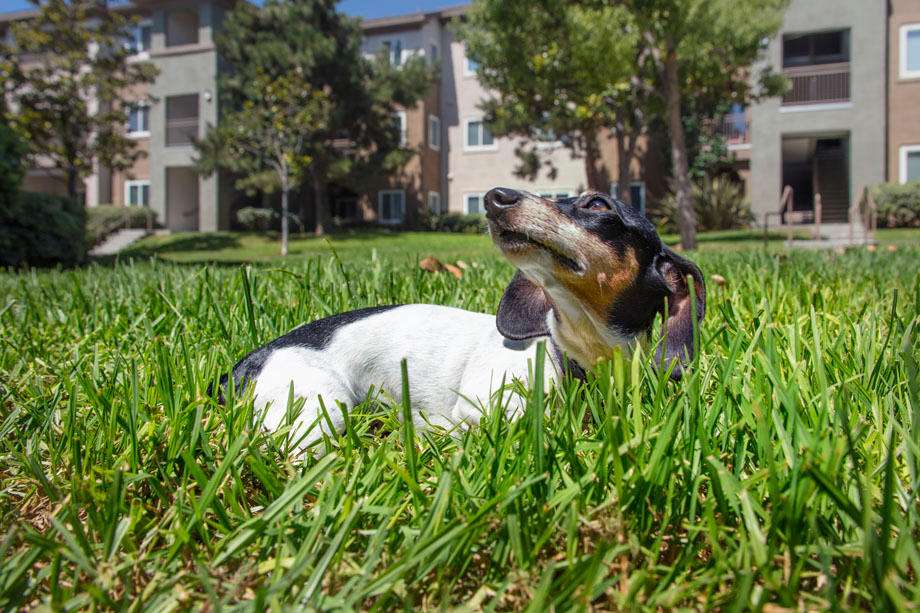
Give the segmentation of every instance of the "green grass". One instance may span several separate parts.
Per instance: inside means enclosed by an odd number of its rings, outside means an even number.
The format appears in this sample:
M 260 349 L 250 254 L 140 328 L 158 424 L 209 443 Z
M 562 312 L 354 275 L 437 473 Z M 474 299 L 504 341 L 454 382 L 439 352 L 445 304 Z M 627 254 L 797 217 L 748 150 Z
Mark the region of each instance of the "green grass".
M 208 386 L 247 351 L 303 321 L 364 305 L 423 301 L 493 312 L 511 271 L 479 237 L 408 235 L 400 248 L 392 238 L 332 242 L 342 257 L 298 257 L 259 267 L 181 266 L 161 261 L 0 276 L 0 608 L 196 609 L 200 607 L 430 609 L 451 605 L 475 609 L 762 608 L 768 604 L 799 609 L 906 609 L 920 606 L 920 382 L 917 370 L 920 318 L 920 248 L 905 243 L 895 252 L 789 253 L 705 251 L 693 255 L 706 273 L 726 277 L 724 288 L 711 283 L 699 361 L 679 385 L 661 380 L 641 353 L 600 365 L 586 384 L 568 383 L 547 395 L 532 394 L 525 418 L 509 424 L 497 410 L 467 433 L 417 432 L 399 422 L 402 408 L 371 400 L 350 412 L 348 432 L 324 444 L 329 450 L 300 460 L 289 452 L 284 432 L 267 433 L 253 425 L 251 405 L 241 398 L 220 406 L 205 393 Z M 419 271 L 416 253 L 465 258 L 472 265 L 462 279 Z

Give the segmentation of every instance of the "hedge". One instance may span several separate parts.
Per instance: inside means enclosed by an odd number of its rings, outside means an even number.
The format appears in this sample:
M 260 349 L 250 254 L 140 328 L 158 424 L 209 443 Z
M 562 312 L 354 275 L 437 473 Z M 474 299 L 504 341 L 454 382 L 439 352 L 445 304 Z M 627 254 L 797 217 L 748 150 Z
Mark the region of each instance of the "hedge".
M 22 265 L 45 266 L 58 264 L 73 265 L 83 261 L 86 253 L 85 229 L 86 219 L 85 209 L 80 203 L 65 197 L 29 192 L 21 192 L 0 206 L 0 265 L 17 267 Z

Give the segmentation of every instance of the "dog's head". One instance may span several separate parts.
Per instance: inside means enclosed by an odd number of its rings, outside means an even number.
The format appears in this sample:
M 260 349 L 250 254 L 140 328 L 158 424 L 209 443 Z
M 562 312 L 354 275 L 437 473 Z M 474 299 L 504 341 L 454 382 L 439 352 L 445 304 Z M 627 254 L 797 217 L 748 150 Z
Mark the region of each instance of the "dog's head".
M 701 321 L 705 310 L 705 285 L 699 268 L 663 245 L 651 223 L 629 207 L 601 193 L 589 192 L 580 196 L 553 201 L 511 189 L 495 187 L 484 196 L 492 239 L 518 271 L 501 300 L 497 318 L 498 329 L 505 337 L 518 340 L 551 334 L 562 350 L 586 368 L 610 354 L 614 346 L 632 340 L 650 329 L 658 312 L 665 314 L 665 337 L 655 361 L 668 364 L 677 359 L 671 376 L 680 378 L 682 363 L 694 355 L 691 291 L 686 277 L 692 277 L 697 300 L 696 315 Z

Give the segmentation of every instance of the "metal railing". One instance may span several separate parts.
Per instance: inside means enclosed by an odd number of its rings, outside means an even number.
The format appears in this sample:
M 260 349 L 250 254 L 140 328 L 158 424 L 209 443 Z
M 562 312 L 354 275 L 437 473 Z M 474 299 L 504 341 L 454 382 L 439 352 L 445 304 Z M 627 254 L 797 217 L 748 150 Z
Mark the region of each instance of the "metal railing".
M 198 137 L 199 119 L 197 116 L 192 118 L 168 119 L 166 123 L 166 146 L 176 146 L 189 145 Z
M 750 119 L 745 117 L 740 121 L 737 115 L 726 115 L 716 124 L 716 133 L 724 139 L 725 143 L 729 146 L 733 146 L 750 144 Z
M 821 194 L 817 192 L 814 197 L 814 206 L 813 210 L 794 211 L 794 194 L 792 186 L 786 185 L 783 190 L 780 200 L 778 211 L 766 213 L 764 217 L 764 245 L 768 244 L 769 239 L 770 219 L 774 218 L 778 219 L 781 225 L 785 224 L 787 232 L 787 241 L 795 241 L 795 224 L 813 223 L 812 236 L 815 240 L 821 240 L 821 229 L 823 210 L 823 204 Z
M 782 73 L 791 81 L 791 89 L 783 96 L 782 105 L 787 106 L 822 103 L 833 103 L 846 102 L 850 100 L 850 62 L 845 62 L 838 63 L 785 68 Z
M 877 205 L 868 187 L 865 187 L 862 192 L 861 197 L 852 204 L 848 211 L 849 237 L 850 244 L 854 243 L 856 236 L 855 227 L 858 221 L 862 231 L 862 241 L 867 244 L 874 240 L 875 232 L 877 229 Z

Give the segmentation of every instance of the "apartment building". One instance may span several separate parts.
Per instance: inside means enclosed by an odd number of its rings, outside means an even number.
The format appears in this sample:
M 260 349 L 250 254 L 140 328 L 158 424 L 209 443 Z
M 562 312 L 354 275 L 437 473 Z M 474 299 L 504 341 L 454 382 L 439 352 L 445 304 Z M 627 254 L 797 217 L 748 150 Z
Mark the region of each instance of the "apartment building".
M 792 0 L 779 35 L 769 42 L 761 67 L 768 65 L 787 76 L 792 87 L 784 97 L 764 100 L 748 109 L 735 108 L 721 125 L 758 220 L 778 211 L 784 186 L 792 187 L 794 210 L 813 210 L 816 194 L 822 194 L 824 222 L 847 221 L 849 207 L 865 187 L 887 181 L 917 180 L 920 176 L 920 8 L 918 0 Z M 533 182 L 515 176 L 517 139 L 495 137 L 484 122 L 479 106 L 487 94 L 477 78 L 478 66 L 450 27 L 467 10 L 463 7 L 363 21 L 365 55 L 385 54 L 396 66 L 417 55 L 437 64 L 440 71 L 431 91 L 413 108 L 397 112 L 404 144 L 417 153 L 400 172 L 382 177 L 371 186 L 329 185 L 330 210 L 335 220 L 395 224 L 415 222 L 421 211 L 481 213 L 484 193 L 498 184 L 555 197 L 580 193 L 586 187 L 585 163 L 558 142 L 536 142 L 556 171 L 544 170 Z M 154 62 L 161 74 L 148 91 L 135 91 L 138 101 L 150 94 L 157 102 L 133 108 L 127 131 L 147 155 L 126 173 L 100 168 L 86 182 L 87 205 L 107 203 L 151 206 L 164 226 L 177 232 L 231 228 L 235 211 L 243 199 L 226 175 L 200 176 L 194 172 L 192 140 L 219 120 L 217 84 L 221 64 L 213 40 L 234 0 L 137 0 L 119 8 L 142 18 L 128 42 L 137 59 Z M 645 140 L 626 184 L 609 183 L 612 195 L 628 190 L 633 202 L 640 208 L 667 188 L 664 148 Z M 41 168 L 31 171 L 25 188 L 40 191 L 62 191 L 52 172 Z M 616 177 L 616 143 L 605 134 L 599 141 L 605 170 Z M 0 22 L 28 18 L 27 13 L 0 15 Z

